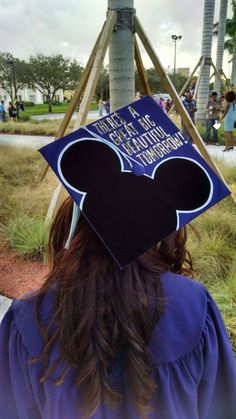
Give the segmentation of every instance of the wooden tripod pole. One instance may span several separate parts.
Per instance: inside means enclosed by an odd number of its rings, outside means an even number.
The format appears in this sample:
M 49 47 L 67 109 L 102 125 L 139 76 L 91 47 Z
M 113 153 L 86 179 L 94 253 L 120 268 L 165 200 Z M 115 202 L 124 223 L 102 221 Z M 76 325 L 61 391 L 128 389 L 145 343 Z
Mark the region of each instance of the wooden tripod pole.
M 100 33 L 93 49 L 90 56 L 86 66 L 81 76 L 81 78 L 77 88 L 70 102 L 66 112 L 57 132 L 54 140 L 61 138 L 64 134 L 70 121 L 75 110 L 78 104 L 80 98 L 88 79 L 93 63 L 96 53 L 99 42 L 103 29 Z M 45 161 L 42 166 L 39 175 L 38 173 L 37 181 L 42 181 L 45 176 L 49 167 L 47 162 Z
M 179 93 L 180 98 L 181 96 L 185 91 L 189 83 L 197 70 L 200 65 L 201 61 L 201 60 L 200 58 L 197 64 L 194 69 L 190 75 L 182 88 Z M 174 109 L 174 105 L 173 104 L 167 114 L 169 115 Z
M 221 77 L 223 75 L 225 79 L 225 87 L 226 85 L 228 90 L 229 88 L 229 83 L 226 75 L 222 69 L 220 75 L 221 73 Z
M 215 76 L 215 73 L 213 72 L 210 77 L 209 81 L 212 81 L 210 80 L 214 77 L 212 76 Z
M 213 62 L 212 60 L 211 63 L 211 64 L 214 70 L 215 75 L 217 76 L 221 83 L 224 89 L 224 90 L 228 90 L 228 89 L 224 82 L 223 81 L 221 76 L 219 72 Z
M 98 41 L 97 50 L 93 62 L 91 70 L 88 76 L 83 98 L 77 118 L 74 126 L 74 130 L 78 129 L 86 120 L 90 104 L 94 94 L 98 79 L 100 75 L 102 68 L 103 62 L 114 28 L 116 16 L 116 11 L 111 11 L 108 13 L 108 17 Z M 46 224 L 51 221 L 51 220 L 64 198 L 66 193 L 66 191 L 62 184 L 59 181 L 54 191 L 48 210 L 45 221 Z
M 148 38 L 137 17 L 135 17 L 134 25 L 135 29 L 145 48 L 156 70 L 159 75 L 164 86 L 170 95 L 174 103 L 176 109 L 181 116 L 185 125 L 203 157 L 219 177 L 224 181 L 223 177 L 209 155 L 203 142 L 195 126 L 190 118 L 179 97 L 167 74 L 166 73 L 164 68 L 160 62 Z
M 93 97 L 98 80 L 101 73 L 104 58 L 114 29 L 116 18 L 116 11 L 113 10 L 108 12 L 108 17 L 98 46 L 97 51 L 91 71 L 86 86 L 78 115 L 75 124 L 75 129 L 78 129 L 86 120 L 90 104 Z
M 144 94 L 147 95 L 151 95 L 151 91 L 149 86 L 148 81 L 145 70 L 142 60 L 138 44 L 136 39 L 136 37 L 134 41 L 135 49 L 135 60 L 139 77 L 140 80 L 142 85 Z

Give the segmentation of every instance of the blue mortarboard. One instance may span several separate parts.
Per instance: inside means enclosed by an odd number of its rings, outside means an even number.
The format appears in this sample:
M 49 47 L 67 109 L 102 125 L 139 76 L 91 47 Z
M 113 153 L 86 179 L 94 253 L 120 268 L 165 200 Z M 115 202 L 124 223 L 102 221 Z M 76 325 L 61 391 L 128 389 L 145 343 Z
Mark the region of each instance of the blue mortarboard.
M 71 227 L 69 241 L 73 235 L 73 231 L 81 211 L 117 262 L 122 267 L 144 252 L 150 247 L 187 223 L 231 193 L 205 161 L 151 97 L 145 97 L 104 117 L 44 147 L 40 151 L 74 200 L 74 218 Z

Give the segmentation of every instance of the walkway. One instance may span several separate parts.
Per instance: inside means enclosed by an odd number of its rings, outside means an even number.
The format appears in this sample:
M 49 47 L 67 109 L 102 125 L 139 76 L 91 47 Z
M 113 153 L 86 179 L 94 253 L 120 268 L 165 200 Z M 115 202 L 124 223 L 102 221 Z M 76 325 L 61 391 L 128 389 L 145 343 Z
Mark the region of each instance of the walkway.
M 10 145 L 20 147 L 24 146 L 25 147 L 29 147 L 33 149 L 37 149 L 47 144 L 52 141 L 53 141 L 54 137 L 38 136 L 34 136 L 28 135 L 24 136 L 20 135 L 0 134 L 0 145 Z M 236 146 L 233 151 L 227 152 L 222 152 L 225 146 L 221 146 L 207 145 L 207 149 L 210 155 L 214 158 L 220 159 L 225 163 L 231 165 L 236 165 Z

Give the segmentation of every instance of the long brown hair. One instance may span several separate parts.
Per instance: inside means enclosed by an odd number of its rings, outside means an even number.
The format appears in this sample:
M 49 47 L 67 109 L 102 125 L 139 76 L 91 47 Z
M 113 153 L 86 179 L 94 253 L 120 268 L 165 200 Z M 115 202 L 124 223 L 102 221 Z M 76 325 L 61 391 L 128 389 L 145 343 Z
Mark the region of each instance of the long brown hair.
M 41 359 L 48 360 L 50 351 L 55 340 L 60 342 L 60 358 L 51 366 L 47 368 L 41 381 L 45 381 L 56 368 L 61 361 L 66 361 L 67 365 L 77 368 L 76 383 L 83 401 L 83 418 L 90 418 L 94 413 L 102 400 L 114 408 L 121 404 L 124 396 L 110 381 L 110 373 L 119 353 L 122 353 L 124 372 L 128 379 L 129 390 L 134 404 L 141 418 L 145 418 L 150 409 L 149 405 L 157 386 L 152 375 L 153 369 L 147 349 L 153 330 L 161 315 L 163 307 L 162 288 L 160 277 L 162 273 L 169 270 L 178 273 L 191 273 L 192 267 L 191 259 L 185 248 L 186 230 L 182 229 L 169 236 L 124 268 L 120 269 L 84 217 L 80 217 L 74 238 L 68 251 L 64 247 L 69 229 L 72 211 L 72 201 L 69 197 L 61 207 L 52 225 L 49 243 L 51 270 L 37 298 L 36 311 L 38 323 L 45 340 L 45 344 Z M 55 288 L 54 314 L 47 328 L 40 323 L 40 304 L 45 293 Z M 57 384 L 63 383 L 67 368 L 56 381 Z M 57 326 L 54 334 L 50 335 L 52 321 Z

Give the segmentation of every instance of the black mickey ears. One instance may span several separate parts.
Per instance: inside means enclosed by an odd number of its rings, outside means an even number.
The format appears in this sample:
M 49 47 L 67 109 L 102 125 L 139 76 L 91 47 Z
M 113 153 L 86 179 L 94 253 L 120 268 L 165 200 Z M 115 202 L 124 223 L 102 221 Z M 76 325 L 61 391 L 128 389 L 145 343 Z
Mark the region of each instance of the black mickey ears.
M 106 144 L 96 140 L 82 139 L 72 143 L 61 152 L 60 163 L 60 170 L 65 183 L 74 190 L 86 194 L 81 209 L 109 250 L 121 266 L 124 266 L 157 242 L 177 229 L 178 225 L 177 211 L 193 211 L 205 204 L 209 197 L 210 191 L 210 181 L 204 170 L 193 161 L 182 158 L 167 159 L 157 167 L 155 175 L 153 179 L 148 176 L 137 176 L 129 172 L 122 172 L 122 161 L 119 153 Z
M 68 146 L 61 155 L 60 166 L 62 174 L 68 184 L 80 191 L 88 192 L 98 185 L 102 186 L 103 182 L 109 178 L 111 182 L 114 177 L 120 173 L 120 162 L 112 148 L 97 140 L 87 139 L 89 140 L 76 141 Z
M 180 157 L 182 158 L 171 158 L 166 160 L 156 169 L 155 180 L 165 185 L 168 192 L 172 197 L 175 203 L 176 209 L 183 211 L 193 211 L 202 206 L 207 202 L 211 193 L 212 183 L 209 176 L 205 170 L 194 160 Z

